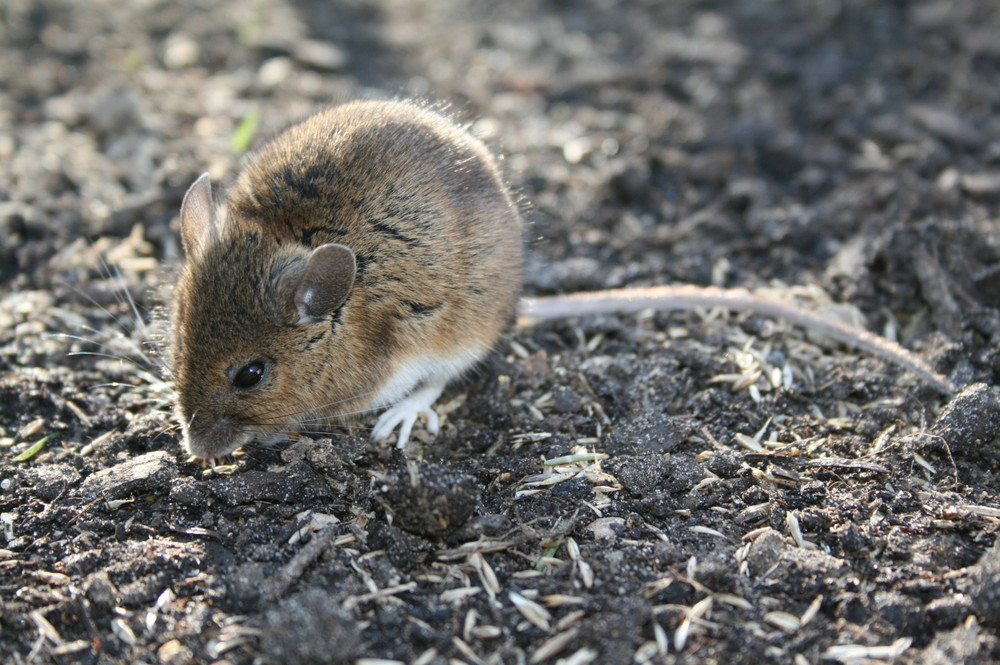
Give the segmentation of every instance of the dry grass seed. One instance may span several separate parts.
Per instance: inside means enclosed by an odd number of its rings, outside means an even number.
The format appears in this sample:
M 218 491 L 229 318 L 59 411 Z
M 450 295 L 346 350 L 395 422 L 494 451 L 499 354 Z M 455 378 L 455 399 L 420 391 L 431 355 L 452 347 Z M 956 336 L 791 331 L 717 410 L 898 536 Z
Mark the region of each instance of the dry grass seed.
M 495 572 L 480 552 L 475 552 L 469 555 L 468 562 L 477 572 L 483 585 L 491 599 L 495 599 L 496 595 L 500 593 L 501 587 Z
M 575 652 L 570 656 L 562 661 L 562 665 L 589 665 L 597 659 L 598 653 L 592 649 L 584 647 Z
M 712 597 L 708 596 L 687 609 L 685 616 L 674 635 L 674 642 L 678 652 L 683 651 L 695 623 L 703 618 L 708 616 L 713 603 Z
M 455 604 L 459 604 L 483 591 L 483 587 L 478 587 L 466 586 L 447 590 L 439 594 L 439 600 L 444 603 Z
M 813 621 L 813 620 L 817 615 L 822 605 L 823 597 L 820 595 L 815 598 L 810 604 L 799 619 L 800 625 L 804 627 Z
M 773 611 L 767 613 L 763 616 L 763 620 L 768 623 L 784 632 L 791 634 L 797 633 L 801 626 L 799 618 L 789 613 L 781 611 Z
M 544 642 L 537 648 L 529 659 L 529 663 L 535 664 L 556 656 L 564 650 L 568 644 L 574 640 L 579 632 L 577 628 L 566 630 L 551 637 Z
M 464 641 L 459 636 L 452 636 L 452 644 L 469 660 L 477 665 L 487 665 L 485 661 L 477 655 L 473 649 Z
M 754 438 L 742 433 L 738 433 L 734 435 L 734 441 L 742 447 L 753 452 L 759 452 L 763 450 L 763 446 Z
M 580 605 L 584 604 L 588 600 L 582 597 L 565 594 L 548 594 L 538 598 L 547 606 L 553 608 Z
M 418 658 L 413 661 L 411 665 L 429 665 L 437 659 L 439 655 L 437 650 L 433 647 L 424 651 Z
M 528 622 L 542 630 L 549 632 L 550 628 L 551 614 L 544 607 L 520 594 L 512 591 L 508 593 L 508 597 L 515 607 Z
M 912 639 L 904 636 L 887 646 L 871 646 L 855 644 L 849 645 L 836 645 L 830 647 L 820 655 L 825 660 L 835 660 L 850 665 L 865 663 L 869 661 L 882 661 L 890 663 L 898 658 L 911 646 Z

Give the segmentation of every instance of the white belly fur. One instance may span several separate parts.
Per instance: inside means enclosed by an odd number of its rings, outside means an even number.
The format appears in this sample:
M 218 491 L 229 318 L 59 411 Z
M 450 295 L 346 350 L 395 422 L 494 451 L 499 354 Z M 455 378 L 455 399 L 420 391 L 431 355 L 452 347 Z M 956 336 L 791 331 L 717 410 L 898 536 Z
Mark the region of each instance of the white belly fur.
M 389 379 L 381 388 L 372 403 L 372 407 L 378 408 L 393 405 L 405 398 L 422 384 L 431 381 L 446 384 L 463 374 L 477 363 L 486 353 L 485 349 L 470 349 L 445 358 L 429 355 L 419 356 L 408 359 L 399 364 Z

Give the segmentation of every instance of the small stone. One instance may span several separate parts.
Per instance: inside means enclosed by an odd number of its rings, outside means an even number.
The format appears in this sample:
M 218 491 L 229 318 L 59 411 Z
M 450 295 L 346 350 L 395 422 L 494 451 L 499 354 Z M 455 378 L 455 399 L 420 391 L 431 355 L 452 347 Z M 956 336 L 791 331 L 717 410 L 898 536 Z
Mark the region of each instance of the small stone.
M 239 600 L 256 600 L 267 587 L 268 579 L 268 564 L 256 561 L 248 561 L 234 568 L 226 580 L 227 592 L 231 598 Z
M 145 123 L 139 94 L 134 88 L 120 85 L 108 85 L 95 90 L 86 107 L 86 118 L 88 123 L 101 134 L 118 138 L 143 127 Z M 134 145 L 127 145 L 124 150 L 119 150 L 122 158 L 128 158 L 134 166 L 137 160 L 129 153 L 135 151 Z
M 769 571 L 779 560 L 786 546 L 784 536 L 774 529 L 768 528 L 752 542 L 747 558 L 751 574 L 758 577 Z
M 789 589 L 798 599 L 810 599 L 818 593 L 825 592 L 832 588 L 836 588 L 838 580 L 851 571 L 850 565 L 844 560 L 817 550 L 794 547 L 783 550 L 779 560 L 779 567 L 772 579 L 781 579 L 781 584 Z
M 964 174 L 961 178 L 961 185 L 964 190 L 970 194 L 987 195 L 991 195 L 1000 194 L 1000 172 L 984 172 L 973 174 Z
M 729 450 L 715 451 L 708 457 L 705 463 L 705 468 L 720 477 L 727 479 L 735 478 L 742 467 L 742 458 L 735 451 Z
M 104 609 L 109 609 L 117 604 L 119 594 L 118 590 L 112 582 L 107 572 L 103 570 L 90 576 L 84 586 L 83 590 L 86 597 L 93 604 Z
M 177 69 L 191 66 L 198 62 L 200 55 L 200 47 L 196 42 L 186 35 L 174 33 L 166 41 L 163 57 L 164 64 L 171 69 Z
M 972 568 L 974 572 L 970 593 L 973 609 L 983 624 L 995 630 L 1000 631 L 1000 542 L 996 542 L 991 549 L 986 552 Z
M 936 599 L 927 604 L 924 611 L 936 629 L 949 629 L 959 625 L 972 611 L 970 597 L 960 594 L 955 596 L 947 596 Z
M 580 409 L 581 399 L 579 395 L 571 389 L 563 386 L 558 386 L 553 392 L 553 407 L 556 412 L 560 414 L 567 414 L 576 412 Z
M 943 139 L 967 146 L 974 146 L 980 144 L 985 140 L 981 132 L 976 129 L 970 122 L 955 112 L 943 106 L 933 106 L 921 104 L 914 104 L 908 110 L 911 116 L 927 130 Z
M 277 472 L 255 471 L 251 470 L 232 475 L 206 481 L 203 485 L 213 496 L 232 505 L 243 504 L 258 501 L 289 503 L 313 499 L 330 495 L 330 488 L 319 475 L 305 462 L 299 462 L 289 466 L 285 471 Z
M 894 627 L 900 635 L 915 635 L 922 631 L 925 618 L 924 610 L 921 604 L 913 598 L 897 592 L 887 591 L 878 591 L 872 597 L 872 607 L 882 619 L 886 621 Z
M 193 652 L 190 649 L 177 639 L 173 639 L 166 642 L 157 649 L 157 656 L 163 665 L 179 665 L 191 662 L 194 656 Z
M 449 542 L 463 543 L 483 538 L 501 538 L 506 534 L 511 532 L 515 527 L 514 521 L 506 515 L 500 514 L 489 514 L 476 516 L 469 520 L 457 531 L 450 536 Z
M 208 499 L 210 495 L 204 484 L 188 477 L 179 477 L 174 480 L 170 488 L 169 497 L 170 503 L 190 507 L 198 507 L 206 505 Z
M 592 149 L 591 140 L 586 137 L 579 137 L 568 140 L 563 146 L 563 155 L 566 162 L 570 164 L 579 164 L 583 159 Z
M 841 547 L 844 552 L 849 554 L 853 553 L 864 552 L 871 544 L 870 540 L 857 525 L 851 524 L 847 524 L 839 531 L 838 538 Z
M 304 64 L 316 69 L 332 71 L 342 70 L 346 65 L 348 60 L 346 53 L 335 45 L 328 42 L 316 40 L 305 40 L 295 46 L 294 57 Z
M 139 493 L 165 489 L 178 474 L 177 463 L 164 451 L 155 451 L 132 459 L 110 468 L 93 473 L 85 479 L 80 488 L 80 493 L 89 500 L 101 497 L 108 499 L 118 499 Z
M 257 75 L 257 79 L 260 86 L 266 88 L 273 88 L 279 85 L 283 82 L 292 74 L 293 68 L 292 61 L 286 57 L 274 57 L 264 62 L 259 69 Z
M 949 402 L 939 416 L 931 429 L 932 434 L 942 437 L 948 444 L 953 455 L 962 457 L 971 454 L 981 454 L 985 447 L 994 448 L 1000 435 L 1000 396 L 983 382 L 968 386 Z
M 625 527 L 625 520 L 619 517 L 607 517 L 596 519 L 584 528 L 592 532 L 595 540 L 607 540 L 612 541 L 617 540 L 618 536 L 617 530 Z
M 913 655 L 913 662 L 917 662 L 923 665 L 952 665 L 959 663 L 966 665 L 985 665 L 996 662 L 996 658 L 990 657 L 987 637 L 981 634 L 981 628 L 974 619 L 970 618 L 961 625 L 949 631 L 935 631 L 934 638 L 929 645 L 920 652 Z
M 552 497 L 566 501 L 586 501 L 592 499 L 593 495 L 593 485 L 584 477 L 576 477 L 556 484 L 551 488 L 550 493 Z
M 30 469 L 26 474 L 31 485 L 31 490 L 34 495 L 43 500 L 50 501 L 56 498 L 61 493 L 78 483 L 80 479 L 80 474 L 75 468 L 67 464 L 50 464 Z

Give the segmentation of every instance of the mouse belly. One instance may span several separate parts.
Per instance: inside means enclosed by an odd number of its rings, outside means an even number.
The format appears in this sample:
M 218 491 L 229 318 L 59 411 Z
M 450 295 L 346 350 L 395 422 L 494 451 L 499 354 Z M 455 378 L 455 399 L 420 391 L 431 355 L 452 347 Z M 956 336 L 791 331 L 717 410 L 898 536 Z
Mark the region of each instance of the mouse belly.
M 448 383 L 462 375 L 480 361 L 488 351 L 488 347 L 463 350 L 444 358 L 434 355 L 425 355 L 414 357 L 400 363 L 373 401 L 375 407 L 388 406 L 387 410 L 380 415 L 370 437 L 375 441 L 389 438 L 398 425 L 397 447 L 404 449 L 416 420 L 422 415 L 426 418 L 428 431 L 432 434 L 438 434 L 439 420 L 433 406 Z

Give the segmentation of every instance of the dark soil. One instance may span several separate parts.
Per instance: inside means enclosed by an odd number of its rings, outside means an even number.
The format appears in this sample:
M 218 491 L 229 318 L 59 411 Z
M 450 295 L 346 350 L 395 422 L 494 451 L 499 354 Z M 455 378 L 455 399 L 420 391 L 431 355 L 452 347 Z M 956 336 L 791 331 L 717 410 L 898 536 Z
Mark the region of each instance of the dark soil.
M 991 663 L 1000 658 L 1000 397 L 1000 6 L 993 0 L 449 2 L 402 0 L 148 0 L 5 0 L 0 7 L 0 589 L 0 661 L 7 663 L 624 663 Z M 158 316 L 180 255 L 176 215 L 183 190 L 204 169 L 225 182 L 249 144 L 327 104 L 372 97 L 413 97 L 444 106 L 504 156 L 506 176 L 524 199 L 531 253 L 525 292 L 540 294 L 670 282 L 740 286 L 806 299 L 811 308 L 848 303 L 870 329 L 895 337 L 965 389 L 949 399 L 899 369 L 762 317 L 670 312 L 567 320 L 515 331 L 481 372 L 444 395 L 442 434 L 432 442 L 422 432 L 406 456 L 365 439 L 365 427 L 281 446 L 250 448 L 228 465 L 206 470 L 183 454 L 156 350 Z

